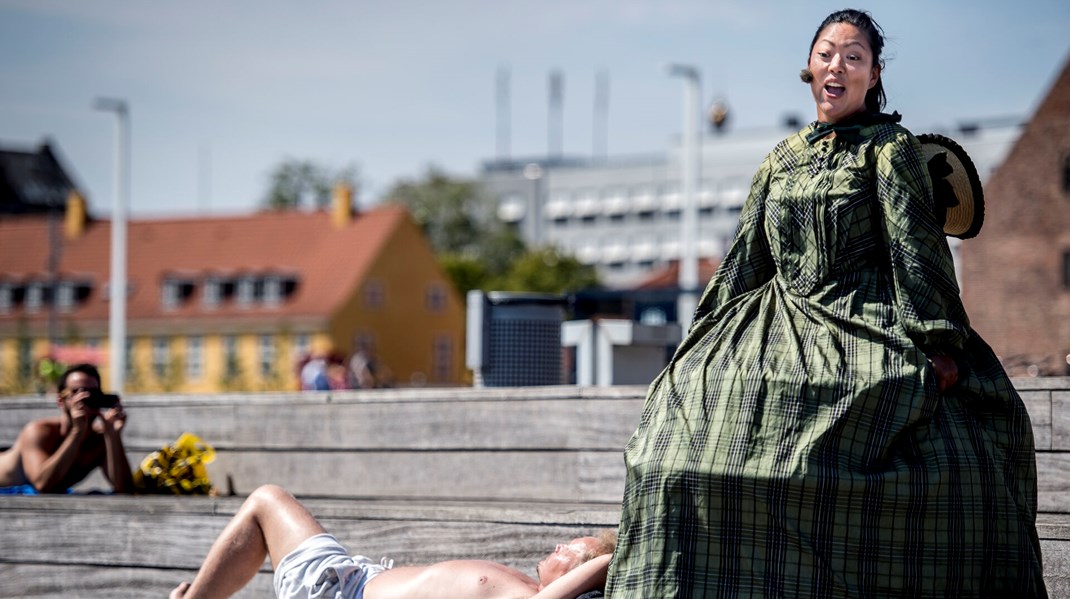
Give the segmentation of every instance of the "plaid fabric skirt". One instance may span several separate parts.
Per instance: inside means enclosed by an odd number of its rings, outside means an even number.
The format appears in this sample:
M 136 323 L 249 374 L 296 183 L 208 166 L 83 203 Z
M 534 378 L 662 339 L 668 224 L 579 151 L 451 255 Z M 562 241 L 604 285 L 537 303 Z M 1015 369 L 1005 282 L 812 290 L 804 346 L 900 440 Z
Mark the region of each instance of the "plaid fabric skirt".
M 806 296 L 794 295 L 778 277 L 695 325 L 666 370 L 651 385 L 640 424 L 626 448 L 627 481 L 617 547 L 606 592 L 613 599 L 687 597 L 936 597 L 1045 596 L 1039 545 L 1035 529 L 1036 478 L 1031 425 L 1023 405 L 992 350 L 971 330 L 965 348 L 966 376 L 952 392 L 939 394 L 927 358 L 896 323 L 885 282 L 871 270 Z M 869 322 L 863 327 L 842 304 L 856 301 L 863 296 Z M 839 289 L 852 289 L 850 297 L 838 297 Z

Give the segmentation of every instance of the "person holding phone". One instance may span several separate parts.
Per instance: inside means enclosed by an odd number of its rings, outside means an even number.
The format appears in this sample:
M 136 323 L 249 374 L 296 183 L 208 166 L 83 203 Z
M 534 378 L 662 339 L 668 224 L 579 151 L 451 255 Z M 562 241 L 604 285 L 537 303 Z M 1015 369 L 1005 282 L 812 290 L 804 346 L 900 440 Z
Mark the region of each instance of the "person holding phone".
M 100 372 L 91 364 L 79 364 L 69 368 L 59 379 L 57 391 L 57 405 L 62 414 L 32 421 L 23 427 L 13 447 L 0 454 L 0 492 L 45 493 L 64 493 L 99 466 L 116 493 L 133 493 L 132 475 L 121 436 L 127 417 L 119 397 L 102 393 Z

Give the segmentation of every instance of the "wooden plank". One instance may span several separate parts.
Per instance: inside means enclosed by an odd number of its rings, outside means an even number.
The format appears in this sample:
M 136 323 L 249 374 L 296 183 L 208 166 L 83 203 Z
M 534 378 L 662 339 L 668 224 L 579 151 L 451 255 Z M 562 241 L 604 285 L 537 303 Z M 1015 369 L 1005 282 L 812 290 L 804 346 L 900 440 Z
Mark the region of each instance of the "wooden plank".
M 14 564 L 0 563 L 0 597 L 22 597 L 26 598 L 72 596 L 92 598 L 101 597 L 162 597 L 179 582 L 192 579 L 195 570 L 120 566 L 98 567 L 63 564 L 21 563 Z M 1045 579 L 1050 597 L 1070 597 L 1070 543 L 1063 541 L 1041 540 L 1045 569 Z M 244 598 L 271 596 L 271 575 L 265 572 L 258 575 L 251 584 L 235 597 Z M 517 560 L 513 565 L 531 573 L 535 558 Z M 493 559 L 494 555 L 491 551 L 486 557 Z
M 639 419 L 643 399 L 633 393 L 609 393 L 588 397 L 564 397 L 558 388 L 542 397 L 527 391 L 505 400 L 501 391 L 470 390 L 468 395 L 449 389 L 449 399 L 424 393 L 372 393 L 331 401 L 302 395 L 292 398 L 261 395 L 212 401 L 182 397 L 125 400 L 130 417 L 123 438 L 128 448 L 148 452 L 176 439 L 183 431 L 194 432 L 216 447 L 253 449 L 274 448 L 382 449 L 395 447 L 432 448 L 578 447 L 595 448 L 622 448 Z M 44 401 L 20 402 L 9 406 L 0 400 L 0 446 L 9 446 L 27 421 L 57 414 L 54 404 Z
M 463 449 L 573 448 L 622 449 L 640 419 L 641 402 L 635 399 L 619 400 L 566 399 L 560 400 L 372 403 L 368 404 L 276 405 L 233 405 L 203 406 L 193 410 L 183 407 L 129 408 L 130 418 L 124 440 L 128 447 L 143 449 L 156 448 L 175 439 L 184 431 L 194 432 L 218 449 L 393 449 Z
M 1041 540 L 1041 549 L 1044 568 L 1044 577 L 1049 597 L 1054 599 L 1070 597 L 1070 542 L 1063 541 Z
M 1046 452 L 1048 453 L 1037 453 L 1036 459 L 1038 478 L 1038 510 L 1042 512 L 1070 512 L 1070 453 Z
M 1070 390 L 1058 390 L 1052 392 L 1052 449 L 1065 451 L 1070 450 Z
M 337 519 L 368 520 L 426 520 L 464 522 L 505 522 L 519 524 L 588 525 L 615 526 L 621 512 L 618 503 L 512 500 L 490 501 L 485 500 L 370 498 L 327 498 L 296 495 L 303 504 L 318 517 Z M 43 495 L 39 496 L 0 496 L 0 516 L 9 513 L 68 513 L 169 515 L 183 518 L 189 516 L 217 516 L 229 519 L 243 503 L 244 497 L 80 495 Z
M 1052 410 L 1051 391 L 1024 391 L 1020 393 L 1021 397 L 1029 415 L 1033 432 L 1036 451 L 1052 450 Z
M 181 517 L 162 515 L 154 517 L 144 514 L 57 513 L 44 518 L 31 512 L 7 511 L 14 520 L 6 522 L 3 538 L 8 544 L 0 549 L 0 563 L 51 563 L 59 561 L 71 565 L 101 567 L 158 567 L 192 571 L 199 567 L 210 546 L 230 519 L 220 516 L 188 515 Z M 323 517 L 325 527 L 355 553 L 377 557 L 386 555 L 404 564 L 426 563 L 467 557 L 497 561 L 518 567 L 529 567 L 552 550 L 556 544 L 592 532 L 595 527 L 574 525 L 526 524 L 475 521 L 461 522 L 426 520 L 382 519 L 357 520 Z
M 208 469 L 214 485 L 224 494 L 231 490 L 244 496 L 262 484 L 279 484 L 297 495 L 379 498 L 409 498 L 432 497 L 470 499 L 510 499 L 618 502 L 623 495 L 625 472 L 621 452 L 548 451 L 538 452 L 223 452 Z M 1043 512 L 1070 512 L 1070 452 L 1038 452 L 1036 456 L 1038 476 L 1038 509 Z M 75 487 L 80 492 L 109 489 L 99 470 Z M 142 457 L 130 454 L 131 465 Z M 229 475 L 234 489 L 227 489 Z
M 236 498 L 75 497 L 0 497 L 0 519 L 21 528 L 0 527 L 0 596 L 47 597 L 162 596 L 179 581 L 191 579 L 211 541 L 242 501 Z M 601 527 L 614 525 L 619 514 L 615 506 L 578 503 L 569 504 L 506 502 L 497 504 L 453 501 L 406 501 L 305 499 L 312 512 L 352 551 L 372 556 L 389 555 L 402 565 L 468 557 L 501 561 L 533 574 L 533 565 L 557 540 L 590 533 Z M 1070 591 L 1070 514 L 1046 514 L 1038 518 L 1049 593 L 1054 597 Z M 270 591 L 270 576 L 262 573 L 240 597 L 266 596 Z
M 621 448 L 638 422 L 644 390 L 640 387 L 606 388 L 554 387 L 549 388 L 398 390 L 359 392 L 226 395 L 218 396 L 132 396 L 126 400 L 131 416 L 125 439 L 129 448 L 143 454 L 171 441 L 186 430 L 195 432 L 219 448 L 387 449 L 395 447 L 426 448 L 519 448 L 558 447 Z M 1047 379 L 1015 379 L 1015 383 L 1031 382 L 1022 392 L 1033 421 L 1039 449 L 1070 449 L 1070 413 L 1062 408 L 1070 391 L 1063 387 L 1060 405 L 1044 405 L 1053 385 L 1070 382 L 1066 376 Z M 0 447 L 10 446 L 24 422 L 56 412 L 50 398 L 38 398 L 0 401 Z M 516 432 L 522 423 L 524 434 Z
M 31 599 L 53 599 L 57 597 L 74 597 L 86 599 L 162 599 L 180 582 L 192 580 L 193 572 L 166 569 L 76 566 L 60 564 L 0 564 L 0 597 Z M 273 596 L 272 575 L 269 571 L 257 575 L 241 592 L 232 596 L 237 599 L 258 599 Z
M 625 474 L 621 452 L 531 451 L 309 452 L 295 450 L 283 452 L 222 452 L 208 470 L 213 483 L 220 487 L 230 476 L 237 494 L 246 494 L 262 484 L 280 484 L 296 494 L 359 497 L 417 497 L 595 501 L 618 502 L 623 495 Z
M 1070 376 L 1052 376 L 1050 377 L 1017 377 L 1011 378 L 1011 382 L 1020 393 L 1025 391 L 1044 390 L 1052 391 L 1055 390 L 1070 390 Z

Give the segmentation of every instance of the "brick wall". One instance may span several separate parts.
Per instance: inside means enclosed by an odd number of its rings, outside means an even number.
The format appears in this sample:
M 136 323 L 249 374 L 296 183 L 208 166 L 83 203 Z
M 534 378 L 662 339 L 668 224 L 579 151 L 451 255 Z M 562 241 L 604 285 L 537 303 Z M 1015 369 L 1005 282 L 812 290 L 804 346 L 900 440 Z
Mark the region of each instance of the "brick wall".
M 984 228 L 977 238 L 963 242 L 961 249 L 963 297 L 975 329 L 992 345 L 1012 376 L 1070 374 L 1070 288 L 1065 257 L 1070 251 L 1070 193 L 1066 180 L 1070 166 L 1070 64 L 1069 60 L 1004 162 L 993 174 L 985 186 L 986 214 Z

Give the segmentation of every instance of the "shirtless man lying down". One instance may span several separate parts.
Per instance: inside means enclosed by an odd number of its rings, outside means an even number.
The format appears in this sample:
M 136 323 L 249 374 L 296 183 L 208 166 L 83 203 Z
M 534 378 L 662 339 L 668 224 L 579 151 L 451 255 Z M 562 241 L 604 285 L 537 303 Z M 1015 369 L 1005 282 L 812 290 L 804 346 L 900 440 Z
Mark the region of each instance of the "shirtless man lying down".
M 280 487 L 266 484 L 251 494 L 212 546 L 192 584 L 182 583 L 170 593 L 171 599 L 228 598 L 247 584 L 258 571 L 266 556 L 270 555 L 273 568 L 275 594 L 281 599 L 314 597 L 360 599 L 574 599 L 583 593 L 603 587 L 615 540 L 611 533 L 600 538 L 584 537 L 561 544 L 537 566 L 539 580 L 534 580 L 517 570 L 494 562 L 474 560 L 446 561 L 427 566 L 392 568 L 390 563 L 378 563 L 360 556 L 351 556 L 292 495 Z

